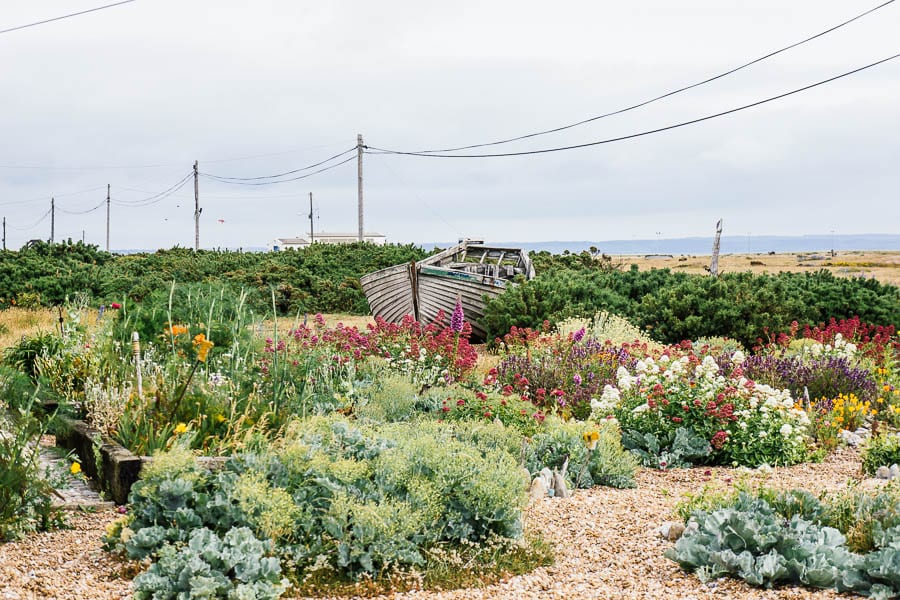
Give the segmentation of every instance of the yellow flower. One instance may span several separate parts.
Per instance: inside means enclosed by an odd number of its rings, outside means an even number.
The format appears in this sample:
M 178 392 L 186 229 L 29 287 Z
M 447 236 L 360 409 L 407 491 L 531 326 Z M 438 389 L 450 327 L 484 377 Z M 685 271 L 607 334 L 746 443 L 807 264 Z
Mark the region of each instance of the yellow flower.
M 193 345 L 197 356 L 197 360 L 201 362 L 206 362 L 207 356 L 209 351 L 215 344 L 211 341 L 206 339 L 205 334 L 201 333 L 195 336 L 193 340 Z
M 220 414 L 215 416 L 215 421 L 219 423 L 223 422 L 227 419 L 224 417 L 225 416 Z
M 81 468 L 80 463 L 76 462 L 73 462 L 70 468 L 70 471 L 72 475 L 76 475 L 80 473 L 81 473 Z
M 176 434 L 181 434 L 186 432 L 187 430 L 187 425 L 184 423 L 178 423 L 174 429 L 173 432 Z

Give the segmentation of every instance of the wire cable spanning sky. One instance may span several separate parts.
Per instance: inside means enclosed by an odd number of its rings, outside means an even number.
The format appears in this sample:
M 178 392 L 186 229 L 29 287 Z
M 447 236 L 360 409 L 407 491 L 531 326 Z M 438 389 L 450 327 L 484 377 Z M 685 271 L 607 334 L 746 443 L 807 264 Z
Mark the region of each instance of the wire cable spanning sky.
M 0 34 L 4 34 L 61 20 L 94 12 L 130 3 L 137 0 L 122 0 L 122 1 L 77 12 L 63 15 L 9 28 L 0 30 Z
M 897 121 L 899 87 L 895 46 L 900 15 L 893 0 L 874 5 L 862 0 L 741 3 L 737 0 L 687 0 L 676 7 L 662 0 L 643 5 L 603 6 L 579 0 L 561 10 L 530 0 L 446 6 L 387 0 L 376 8 L 342 0 L 316 7 L 279 0 L 253 10 L 234 0 L 222 0 L 214 13 L 171 0 L 135 2 L 125 11 L 106 10 L 125 1 L 74 13 L 65 0 L 46 0 L 40 10 L 64 16 L 41 20 L 26 3 L 11 7 L 3 20 L 31 28 L 0 42 L 10 94 L 0 96 L 0 127 L 14 143 L 0 148 L 0 209 L 12 224 L 32 223 L 51 195 L 57 198 L 57 225 L 102 240 L 103 220 L 97 212 L 110 182 L 115 206 L 141 208 L 115 219 L 112 236 L 144 248 L 188 243 L 193 234 L 192 163 L 200 159 L 201 245 L 248 246 L 305 229 L 306 196 L 313 191 L 327 230 L 356 230 L 356 172 L 338 167 L 356 160 L 355 134 L 362 133 L 369 153 L 384 153 L 395 175 L 365 163 L 366 229 L 381 231 L 394 241 L 442 240 L 448 222 L 475 225 L 471 234 L 491 239 L 598 239 L 705 234 L 719 217 L 760 233 L 859 232 L 898 221 L 891 195 L 900 178 L 886 157 L 898 155 L 898 143 L 883 124 Z M 419 155 L 450 157 L 525 157 L 516 161 L 404 161 Z M 880 217 L 876 220 L 831 209 L 843 202 Z M 288 194 L 262 196 L 247 192 L 278 183 Z M 97 195 L 59 203 L 69 189 Z M 622 107 L 574 122 L 571 115 L 592 114 L 601 106 Z M 503 151 L 465 152 L 516 143 Z M 423 140 L 449 141 L 422 151 Z M 85 14 L 54 26 L 33 26 Z M 612 143 L 643 137 L 642 143 Z

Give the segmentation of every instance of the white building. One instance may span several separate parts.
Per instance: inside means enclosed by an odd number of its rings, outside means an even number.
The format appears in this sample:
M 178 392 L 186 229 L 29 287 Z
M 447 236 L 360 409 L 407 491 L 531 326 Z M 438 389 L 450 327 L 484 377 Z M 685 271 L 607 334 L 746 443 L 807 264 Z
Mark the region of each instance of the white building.
M 358 241 L 358 233 L 333 233 L 324 232 L 314 234 L 312 243 L 337 244 L 350 244 Z M 309 237 L 286 237 L 284 238 L 276 238 L 269 245 L 270 251 L 281 251 L 291 249 L 303 249 L 310 245 Z M 363 237 L 363 241 L 377 245 L 384 245 L 387 237 L 380 233 L 366 232 Z

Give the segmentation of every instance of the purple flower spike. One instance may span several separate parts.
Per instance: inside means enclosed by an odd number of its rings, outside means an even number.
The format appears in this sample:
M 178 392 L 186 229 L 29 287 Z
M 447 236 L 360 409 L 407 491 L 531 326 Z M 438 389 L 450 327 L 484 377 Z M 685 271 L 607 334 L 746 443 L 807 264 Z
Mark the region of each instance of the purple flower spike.
M 464 313 L 460 298 L 458 296 L 456 305 L 452 314 L 450 322 L 450 329 L 456 333 L 461 333 L 464 325 Z
M 574 342 L 579 342 L 584 338 L 585 334 L 585 328 L 580 328 L 580 329 L 573 333 L 573 338 Z

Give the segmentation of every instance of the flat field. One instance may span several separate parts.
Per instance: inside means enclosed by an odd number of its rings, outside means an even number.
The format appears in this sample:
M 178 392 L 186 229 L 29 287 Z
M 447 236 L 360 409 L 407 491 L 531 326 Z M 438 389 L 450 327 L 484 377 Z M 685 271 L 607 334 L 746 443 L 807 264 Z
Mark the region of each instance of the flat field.
M 757 274 L 787 272 L 809 272 L 825 269 L 839 276 L 875 278 L 881 282 L 900 286 L 900 251 L 837 251 L 834 256 L 829 252 L 814 253 L 748 254 L 721 254 L 719 258 L 719 272 L 751 272 Z M 631 264 L 637 264 L 640 269 L 664 268 L 689 273 L 705 273 L 710 265 L 711 255 L 617 255 L 612 257 L 614 263 L 622 264 L 626 268 Z

